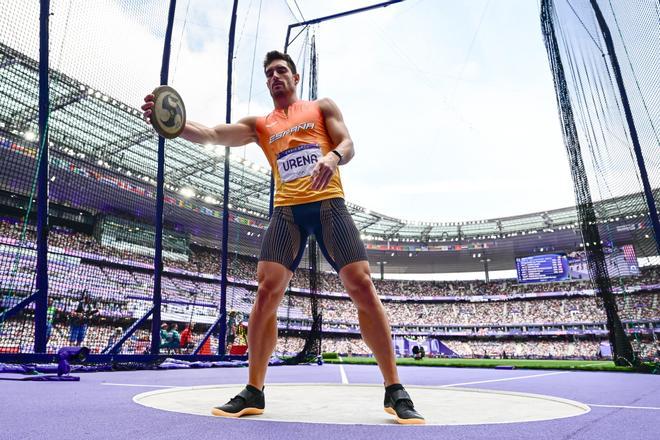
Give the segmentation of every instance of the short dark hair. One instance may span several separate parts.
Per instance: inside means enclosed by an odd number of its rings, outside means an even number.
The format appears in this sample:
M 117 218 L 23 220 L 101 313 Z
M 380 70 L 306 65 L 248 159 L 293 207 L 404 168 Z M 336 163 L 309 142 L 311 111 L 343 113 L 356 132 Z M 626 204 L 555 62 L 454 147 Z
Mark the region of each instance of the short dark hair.
M 288 54 L 280 52 L 276 50 L 274 50 L 267 53 L 265 57 L 263 66 L 265 70 L 269 64 L 276 60 L 284 60 L 287 64 L 293 75 L 297 74 L 297 70 L 294 62 Z

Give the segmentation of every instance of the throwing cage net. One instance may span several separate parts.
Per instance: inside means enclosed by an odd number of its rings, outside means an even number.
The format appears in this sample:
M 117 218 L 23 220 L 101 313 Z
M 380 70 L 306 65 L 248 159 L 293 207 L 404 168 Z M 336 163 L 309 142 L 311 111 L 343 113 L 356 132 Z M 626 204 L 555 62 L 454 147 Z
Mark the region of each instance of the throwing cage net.
M 154 182 L 156 158 L 153 154 L 154 132 L 142 122 L 136 104 L 158 74 L 163 33 L 157 30 L 167 19 L 167 8 L 163 6 L 147 11 L 132 3 L 57 1 L 50 2 L 46 41 L 42 28 L 41 39 L 49 50 L 48 69 L 40 75 L 41 63 L 39 1 L 3 4 L 1 47 L 4 66 L 1 70 L 3 155 L 2 184 L 9 200 L 15 200 L 14 209 L 5 210 L 2 222 L 4 233 L 3 272 L 11 275 L 1 283 L 5 310 L 33 294 L 38 296 L 22 312 L 5 321 L 1 339 L 5 351 L 32 352 L 42 323 L 27 323 L 25 318 L 43 297 L 47 306 L 44 352 L 50 353 L 66 345 L 87 345 L 99 354 L 111 346 L 125 331 L 133 326 L 144 309 L 142 300 L 152 298 L 154 269 L 153 237 L 155 200 Z M 148 353 L 150 348 L 148 323 L 142 323 L 124 347 L 126 353 Z M 47 283 L 38 286 L 38 270 L 34 263 L 47 238 Z M 43 227 L 37 236 L 38 216 L 36 206 L 45 211 Z M 48 92 L 46 114 L 39 107 L 39 95 Z M 41 165 L 47 165 L 47 172 L 40 176 L 34 171 Z M 46 119 L 46 129 L 40 134 L 39 117 Z M 34 189 L 41 187 L 47 188 L 37 196 Z M 25 41 L 24 34 L 33 36 L 33 42 Z M 126 29 L 120 33 L 101 30 Z M 30 279 L 25 278 L 26 269 L 30 271 Z
M 660 242 L 660 231 L 656 201 L 660 192 L 660 98 L 657 92 L 660 46 L 659 9 L 656 1 L 592 1 L 543 0 L 541 16 L 544 38 L 554 78 L 561 123 L 574 183 L 578 220 L 583 239 L 580 251 L 584 262 L 582 271 L 592 280 L 598 303 L 605 310 L 614 360 L 619 365 L 636 365 L 639 360 L 641 345 L 656 337 L 650 321 L 652 317 L 644 315 L 656 305 L 657 297 L 651 292 L 632 292 L 626 286 L 625 277 L 639 274 L 635 255 L 657 265 Z
M 248 316 L 256 294 L 256 262 L 263 233 L 268 225 L 270 198 L 270 170 L 257 145 L 240 148 L 193 144 L 182 139 L 168 140 L 160 157 L 158 136 L 141 118 L 142 98 L 160 84 L 164 60 L 163 49 L 170 21 L 169 83 L 183 95 L 189 118 L 211 126 L 269 112 L 273 106 L 265 86 L 262 61 L 267 50 L 281 49 L 287 25 L 298 20 L 285 2 L 225 2 L 209 14 L 202 1 L 165 2 L 157 6 L 137 1 L 104 1 L 50 0 L 20 2 L 1 1 L 0 27 L 0 273 L 0 352 L 9 353 L 53 353 L 63 346 L 84 345 L 94 354 L 127 355 L 245 354 Z M 294 311 L 289 300 L 278 309 L 278 325 L 283 335 L 294 330 L 305 338 L 320 335 L 320 315 L 310 315 L 304 306 Z M 316 267 L 313 259 L 305 258 L 299 284 L 291 288 L 309 299 Z M 49 51 L 48 69 L 40 73 L 40 41 Z M 319 343 L 295 347 L 297 352 L 320 354 Z M 46 3 L 49 23 L 40 29 L 40 8 Z M 39 112 L 39 97 L 47 90 L 47 112 Z M 309 42 L 291 47 L 301 54 L 309 53 Z M 38 267 L 39 254 L 48 265 L 40 279 Z M 233 83 L 227 79 L 227 61 L 233 63 Z M 42 138 L 39 129 L 40 114 L 47 120 Z M 37 309 L 46 311 L 45 321 L 34 318 Z M 38 174 L 43 160 L 49 165 L 46 173 Z M 299 55 L 298 61 L 303 69 L 308 60 Z M 306 362 L 308 354 L 293 357 Z

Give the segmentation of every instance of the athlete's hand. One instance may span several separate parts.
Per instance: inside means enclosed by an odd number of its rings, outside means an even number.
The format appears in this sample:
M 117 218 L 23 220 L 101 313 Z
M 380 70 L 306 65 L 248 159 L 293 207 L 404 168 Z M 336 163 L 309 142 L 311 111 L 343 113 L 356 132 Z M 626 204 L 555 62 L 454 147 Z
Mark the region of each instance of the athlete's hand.
M 152 94 L 148 94 L 144 99 L 145 104 L 142 105 L 141 108 L 143 111 L 143 116 L 144 120 L 148 123 L 150 123 L 150 119 L 154 105 L 154 95 Z
M 323 190 L 328 184 L 338 165 L 339 159 L 336 154 L 329 153 L 322 157 L 316 165 L 311 174 L 311 186 L 312 190 Z

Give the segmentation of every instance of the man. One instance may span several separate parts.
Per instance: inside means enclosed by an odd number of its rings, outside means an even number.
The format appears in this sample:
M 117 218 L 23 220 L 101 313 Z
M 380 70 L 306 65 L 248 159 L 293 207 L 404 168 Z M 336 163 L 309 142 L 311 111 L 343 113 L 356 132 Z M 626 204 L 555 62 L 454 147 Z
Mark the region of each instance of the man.
M 194 348 L 194 344 L 192 338 L 192 333 L 194 329 L 195 323 L 189 323 L 181 333 L 180 338 L 180 348 L 182 352 L 187 353 L 190 349 Z
M 168 331 L 169 326 L 166 322 L 161 324 L 160 335 L 160 348 L 170 349 L 169 348 L 171 340 L 171 334 L 169 330 Z
M 170 335 L 169 348 L 176 353 L 179 352 L 180 346 L 180 335 L 178 331 L 178 324 L 174 322 L 171 326 L 170 331 Z
M 228 350 L 230 350 L 235 341 L 238 327 L 237 323 L 236 314 L 235 310 L 228 313 L 227 332 L 227 341 L 226 346 Z
M 353 144 L 339 108 L 332 100 L 326 98 L 311 102 L 297 99 L 296 88 L 300 78 L 291 57 L 273 50 L 265 56 L 264 67 L 267 83 L 275 109 L 265 117 L 246 117 L 233 124 L 221 124 L 211 128 L 188 120 L 181 137 L 195 143 L 240 146 L 255 142 L 259 144 L 271 164 L 276 184 L 275 208 L 267 231 L 264 236 L 257 270 L 258 288 L 248 325 L 249 378 L 247 387 L 226 404 L 212 409 L 214 415 L 233 417 L 262 413 L 265 407 L 263 390 L 268 361 L 277 343 L 277 309 L 302 256 L 308 235 L 314 233 L 323 255 L 338 273 L 349 295 L 357 307 L 362 336 L 374 354 L 385 381 L 385 410 L 394 415 L 400 424 L 422 424 L 425 420 L 415 410 L 410 397 L 400 383 L 392 347 L 390 326 L 371 279 L 365 248 L 345 204 L 338 166 L 347 164 L 354 156 Z M 147 95 L 143 107 L 145 119 L 149 120 L 153 106 L 153 95 Z
M 53 297 L 49 296 L 48 301 L 46 331 L 46 342 L 48 343 L 52 334 L 52 330 L 54 325 L 54 321 L 56 317 L 57 313 L 57 309 L 54 304 L 54 300 Z
M 83 290 L 81 299 L 78 303 L 75 310 L 70 317 L 70 331 L 69 342 L 77 346 L 81 345 L 85 338 L 87 325 L 93 316 L 99 313 L 99 310 L 94 307 L 91 303 L 88 293 Z

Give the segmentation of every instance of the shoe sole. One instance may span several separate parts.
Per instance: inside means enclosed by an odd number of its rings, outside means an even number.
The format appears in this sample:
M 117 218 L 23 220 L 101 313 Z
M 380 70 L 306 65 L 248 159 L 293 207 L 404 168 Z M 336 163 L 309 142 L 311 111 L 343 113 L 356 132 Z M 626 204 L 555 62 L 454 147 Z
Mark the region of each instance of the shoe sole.
M 394 409 L 390 407 L 385 407 L 384 410 L 387 413 L 394 416 L 397 423 L 401 424 L 416 425 L 420 425 L 425 424 L 425 420 L 423 419 L 414 418 L 410 419 L 402 419 L 398 417 Z
M 213 408 L 211 411 L 212 415 L 217 416 L 224 417 L 237 418 L 248 415 L 260 415 L 264 413 L 264 409 L 255 408 L 251 406 L 250 408 L 246 408 L 236 413 L 232 413 L 226 412 L 217 408 Z

